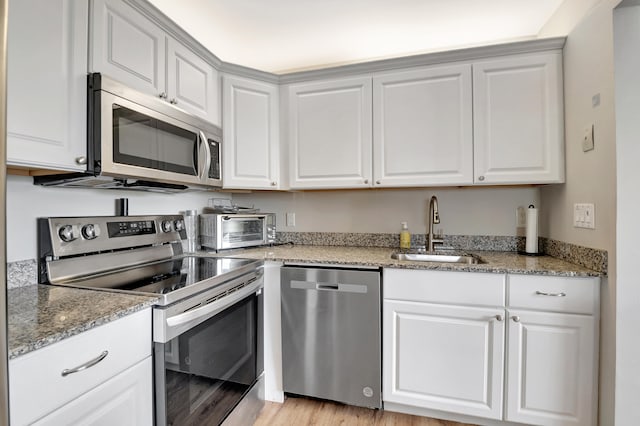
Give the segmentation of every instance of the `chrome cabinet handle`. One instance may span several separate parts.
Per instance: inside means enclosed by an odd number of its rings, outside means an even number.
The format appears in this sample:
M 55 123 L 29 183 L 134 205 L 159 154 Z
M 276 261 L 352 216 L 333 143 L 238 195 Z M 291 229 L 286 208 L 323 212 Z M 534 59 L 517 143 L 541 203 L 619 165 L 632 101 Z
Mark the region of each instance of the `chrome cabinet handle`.
M 364 182 L 364 184 L 368 184 L 368 179 L 365 179 Z
M 517 323 L 518 322 L 520 322 L 520 317 L 518 316 L 514 316 L 513 315 L 512 320 Z
M 504 319 L 503 315 L 499 314 L 495 316 L 495 319 L 500 322 L 502 322 Z
M 539 291 L 536 291 L 535 294 L 538 295 L 556 297 L 566 297 L 566 293 L 562 292 L 558 293 L 551 293 Z
M 172 104 L 176 105 L 178 104 L 178 100 L 174 98 L 172 98 L 169 102 Z
M 69 369 L 64 369 L 61 373 L 62 377 L 65 377 L 71 374 L 79 372 L 87 369 L 97 364 L 106 358 L 109 352 L 105 350 L 97 357 L 77 367 Z
M 165 92 L 161 92 L 158 96 L 160 97 L 158 98 L 165 99 L 167 98 L 167 93 Z
M 271 181 L 271 186 L 277 186 L 277 182 L 273 181 L 272 183 Z
M 87 163 L 87 158 L 84 156 L 80 156 L 75 158 L 75 163 L 79 165 L 86 165 Z
M 483 176 L 479 176 L 478 179 L 480 181 L 484 181 L 485 177 Z
M 381 184 L 381 182 L 382 181 L 378 180 L 377 179 L 376 184 L 380 185 L 378 184 Z

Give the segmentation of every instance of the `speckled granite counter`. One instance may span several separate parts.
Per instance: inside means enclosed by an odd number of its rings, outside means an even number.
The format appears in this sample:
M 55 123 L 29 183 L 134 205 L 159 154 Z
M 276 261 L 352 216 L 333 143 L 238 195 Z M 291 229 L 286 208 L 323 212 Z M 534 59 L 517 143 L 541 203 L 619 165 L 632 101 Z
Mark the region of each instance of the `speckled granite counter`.
M 143 296 L 43 285 L 31 285 L 8 290 L 8 335 L 9 359 L 11 359 L 117 319 L 150 306 L 155 302 L 156 298 Z
M 549 256 L 532 257 L 521 255 L 513 252 L 477 251 L 465 251 L 480 257 L 486 263 L 474 264 L 463 264 L 403 261 L 391 259 L 391 254 L 396 250 L 391 248 L 363 247 L 285 245 L 281 246 L 251 249 L 225 254 L 229 256 L 251 258 L 293 263 L 354 265 L 376 267 L 477 272 L 506 273 L 558 276 L 571 276 L 582 277 L 603 275 L 599 272 Z

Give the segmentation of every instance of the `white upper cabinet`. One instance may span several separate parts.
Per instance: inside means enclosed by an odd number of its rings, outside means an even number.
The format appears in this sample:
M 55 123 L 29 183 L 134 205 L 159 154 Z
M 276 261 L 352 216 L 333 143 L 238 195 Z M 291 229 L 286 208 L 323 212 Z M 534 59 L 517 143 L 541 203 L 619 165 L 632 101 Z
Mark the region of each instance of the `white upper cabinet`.
M 223 184 L 225 188 L 248 189 L 280 189 L 279 167 L 279 93 L 277 85 L 237 77 L 226 74 L 223 78 L 223 124 L 224 134 L 223 157 Z
M 220 125 L 220 111 L 219 76 L 214 67 L 133 7 L 120 0 L 94 0 L 92 17 L 90 71 L 102 73 L 130 87 L 160 98 L 210 122 Z
M 203 118 L 212 123 L 220 124 L 219 87 L 219 79 L 218 72 L 207 62 L 187 47 L 173 39 L 168 38 L 167 61 L 167 91 L 169 102 L 177 106 Z
M 350 188 L 369 187 L 371 183 L 372 112 L 371 108 L 372 94 L 370 76 L 309 83 L 296 84 L 289 87 L 289 133 L 290 155 L 290 185 L 292 189 L 334 188 Z
M 374 187 L 387 187 L 439 185 L 469 185 L 473 183 L 473 144 L 471 64 L 431 67 L 414 71 L 398 72 L 373 77 L 373 157 Z
M 127 85 L 140 91 L 162 97 L 166 95 L 165 67 L 166 61 L 166 35 L 164 31 L 136 10 L 121 0 L 94 0 L 93 4 L 91 56 L 90 69 L 95 72 L 101 72 Z
M 474 108 L 474 184 L 506 184 L 559 183 L 564 181 L 564 154 L 562 56 L 559 52 L 518 55 L 473 63 Z
M 7 130 L 7 165 L 76 171 L 86 169 L 86 93 L 87 81 L 86 76 L 88 21 L 88 3 L 83 1 L 61 0 L 11 0 L 9 6 L 8 49 Z

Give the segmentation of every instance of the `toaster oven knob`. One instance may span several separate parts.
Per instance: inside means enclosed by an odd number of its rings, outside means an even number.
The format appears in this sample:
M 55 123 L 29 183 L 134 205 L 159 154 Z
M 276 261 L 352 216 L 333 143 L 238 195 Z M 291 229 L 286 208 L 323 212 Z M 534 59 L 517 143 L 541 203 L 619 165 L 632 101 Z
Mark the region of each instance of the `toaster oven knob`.
M 183 220 L 176 220 L 174 223 L 175 230 L 178 231 L 182 231 L 184 228 L 184 224 Z
M 173 225 L 172 221 L 168 220 L 163 220 L 165 221 L 162 221 L 161 225 L 163 232 L 171 232 L 173 229 Z
M 70 242 L 78 238 L 77 232 L 77 228 L 71 225 L 64 225 L 59 229 L 58 233 L 61 240 L 65 242 Z
M 90 224 L 86 224 L 82 229 L 82 234 L 85 239 L 89 240 L 97 238 L 100 234 L 100 229 L 98 225 Z

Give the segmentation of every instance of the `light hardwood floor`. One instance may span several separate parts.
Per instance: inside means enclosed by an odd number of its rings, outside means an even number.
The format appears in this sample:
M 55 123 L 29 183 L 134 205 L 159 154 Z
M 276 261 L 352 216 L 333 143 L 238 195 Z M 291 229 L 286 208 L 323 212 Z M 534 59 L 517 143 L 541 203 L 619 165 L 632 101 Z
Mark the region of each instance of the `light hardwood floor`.
M 323 401 L 297 397 L 287 397 L 284 404 L 267 402 L 253 426 L 291 426 L 321 425 L 366 426 L 372 425 L 385 426 L 465 426 L 464 424 L 385 411 L 350 406 L 327 401 Z

